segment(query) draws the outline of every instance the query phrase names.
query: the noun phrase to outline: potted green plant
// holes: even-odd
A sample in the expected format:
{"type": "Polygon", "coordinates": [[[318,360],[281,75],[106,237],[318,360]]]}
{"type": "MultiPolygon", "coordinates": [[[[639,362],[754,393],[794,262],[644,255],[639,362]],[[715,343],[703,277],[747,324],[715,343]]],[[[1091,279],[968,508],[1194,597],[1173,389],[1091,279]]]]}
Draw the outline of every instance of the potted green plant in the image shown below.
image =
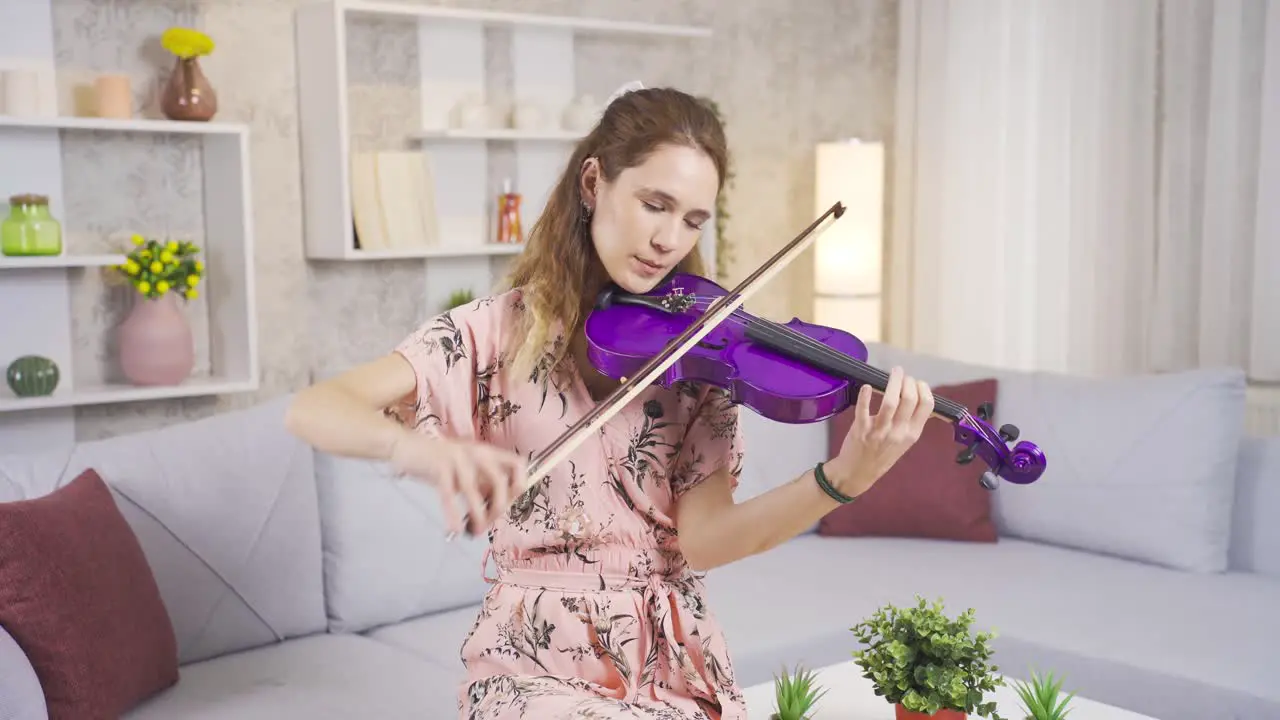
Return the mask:
{"type": "Polygon", "coordinates": [[[873,682],[876,693],[894,705],[897,720],[965,720],[971,714],[996,720],[1002,720],[993,701],[984,701],[985,694],[1004,684],[996,666],[989,664],[993,651],[989,644],[995,633],[971,633],[975,614],[972,607],[954,619],[946,615],[941,598],[930,605],[918,595],[916,606],[899,608],[889,603],[851,629],[865,647],[854,652],[855,663],[864,670],[863,676],[873,682]]]}
{"type": "Polygon", "coordinates": [[[460,289],[452,292],[446,301],[443,310],[447,311],[473,301],[475,298],[474,292],[469,289],[460,289]]]}
{"type": "Polygon", "coordinates": [[[816,684],[813,672],[797,665],[794,676],[790,675],[784,666],[780,676],[775,675],[775,693],[776,711],[770,716],[770,720],[810,720],[809,712],[826,691],[816,684]]]}
{"type": "Polygon", "coordinates": [[[1070,710],[1068,704],[1075,695],[1074,691],[1060,697],[1062,683],[1061,679],[1055,679],[1052,672],[1043,677],[1032,670],[1031,682],[1015,681],[1013,686],[1021,700],[1025,714],[1024,720],[1064,720],[1070,710]]]}

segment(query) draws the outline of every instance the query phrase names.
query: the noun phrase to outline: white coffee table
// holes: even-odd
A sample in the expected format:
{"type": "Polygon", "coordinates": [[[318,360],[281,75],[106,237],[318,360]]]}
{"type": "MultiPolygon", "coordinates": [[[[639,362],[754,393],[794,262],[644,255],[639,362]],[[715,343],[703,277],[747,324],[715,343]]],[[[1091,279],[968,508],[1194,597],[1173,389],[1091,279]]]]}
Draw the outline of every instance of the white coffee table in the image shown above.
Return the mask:
{"type": "MultiPolygon", "coordinates": [[[[815,670],[816,682],[828,690],[815,706],[814,720],[894,720],[894,709],[883,698],[875,695],[871,682],[861,676],[862,671],[852,660],[815,670]]],[[[1150,717],[1082,698],[1078,694],[1070,701],[1074,709],[1069,715],[1070,720],[1157,720],[1150,717]]],[[[775,684],[771,681],[744,688],[749,720],[768,720],[775,709],[775,684]]],[[[1022,707],[1011,678],[1005,677],[1006,685],[999,688],[992,694],[1000,714],[1006,720],[1023,720],[1022,707]]],[[[972,715],[970,720],[986,720],[972,715]]]]}

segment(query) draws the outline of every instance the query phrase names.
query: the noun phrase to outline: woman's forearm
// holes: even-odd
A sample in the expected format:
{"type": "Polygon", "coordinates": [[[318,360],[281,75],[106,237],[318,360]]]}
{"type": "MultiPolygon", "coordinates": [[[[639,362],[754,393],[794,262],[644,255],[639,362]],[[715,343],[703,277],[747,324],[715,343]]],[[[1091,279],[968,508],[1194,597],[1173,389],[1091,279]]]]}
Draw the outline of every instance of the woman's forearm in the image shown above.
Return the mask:
{"type": "Polygon", "coordinates": [[[681,501],[679,535],[682,552],[694,570],[703,571],[769,550],[803,533],[841,504],[825,493],[816,481],[814,470],[810,469],[782,485],[743,502],[735,503],[729,493],[727,477],[714,478],[690,490],[681,501]]]}
{"type": "Polygon", "coordinates": [[[407,430],[380,411],[370,409],[368,405],[339,386],[320,385],[303,390],[296,395],[286,414],[286,428],[293,434],[320,451],[343,456],[382,460],[391,458],[396,444],[407,430]]]}

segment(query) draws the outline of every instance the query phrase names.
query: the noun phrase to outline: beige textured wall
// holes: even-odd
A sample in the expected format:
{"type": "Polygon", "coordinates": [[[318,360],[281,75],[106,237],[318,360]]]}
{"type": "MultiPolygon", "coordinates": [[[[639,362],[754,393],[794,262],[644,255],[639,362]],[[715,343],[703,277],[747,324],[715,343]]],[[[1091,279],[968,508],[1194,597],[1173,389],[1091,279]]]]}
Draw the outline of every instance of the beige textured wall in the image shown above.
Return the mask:
{"type": "MultiPolygon", "coordinates": [[[[79,408],[77,433],[84,440],[148,428],[248,404],[299,388],[316,374],[327,374],[384,352],[421,321],[423,262],[308,263],[303,254],[293,13],[297,0],[52,0],[62,95],[70,100],[75,85],[97,73],[124,72],[133,77],[140,113],[153,114],[154,85],[170,65],[157,37],[169,25],[196,26],[211,33],[219,47],[203,64],[220,97],[220,120],[250,123],[262,385],[257,395],[79,408]]],[[[637,78],[649,85],[670,84],[717,99],[725,114],[737,178],[728,196],[730,219],[727,231],[736,258],[729,281],[734,283],[812,220],[812,146],[820,140],[849,136],[891,140],[897,32],[897,5],[891,0],[807,0],[793,4],[772,0],[491,0],[439,4],[659,22],[708,24],[715,30],[710,40],[597,39],[579,43],[577,76],[581,89],[602,98],[623,82],[637,78]]],[[[141,227],[200,235],[199,153],[191,140],[82,134],[68,138],[65,163],[69,241],[87,250],[104,235],[141,227]]],[[[354,28],[349,57],[356,143],[395,147],[417,120],[415,35],[410,27],[367,23],[354,28]]],[[[102,373],[109,367],[110,345],[102,341],[119,317],[117,292],[88,280],[76,290],[77,339],[104,348],[98,360],[102,373]]],[[[773,318],[808,317],[810,272],[805,259],[760,292],[750,309],[773,318]]],[[[204,325],[202,305],[190,308],[198,335],[204,325]]]]}

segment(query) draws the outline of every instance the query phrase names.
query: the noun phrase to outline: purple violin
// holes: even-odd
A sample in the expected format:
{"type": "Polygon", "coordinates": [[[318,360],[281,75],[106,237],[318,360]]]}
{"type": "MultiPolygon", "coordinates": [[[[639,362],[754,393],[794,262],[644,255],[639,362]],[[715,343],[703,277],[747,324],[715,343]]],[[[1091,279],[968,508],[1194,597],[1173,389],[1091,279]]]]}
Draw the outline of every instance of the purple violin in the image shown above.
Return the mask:
{"type": "MultiPolygon", "coordinates": [[[[889,373],[868,364],[866,344],[848,332],[795,319],[785,324],[766,320],[736,309],[654,379],[665,388],[683,380],[709,383],[727,390],[733,401],[773,420],[786,423],[820,422],[841,412],[855,402],[860,385],[868,384],[882,393],[886,388],[889,373]]],[[[711,280],[692,274],[674,273],[647,294],[629,294],[613,286],[602,293],[584,325],[590,360],[598,371],[617,380],[635,376],[729,292],[711,280]]],[[[1009,447],[1019,436],[1018,428],[1008,423],[995,430],[989,423],[992,408],[986,402],[972,413],[961,404],[936,396],[934,415],[953,423],[955,441],[962,446],[956,462],[968,463],[977,455],[991,469],[980,477],[983,486],[993,490],[999,477],[1020,485],[1037,481],[1047,462],[1041,449],[1025,440],[1009,447]]]]}

